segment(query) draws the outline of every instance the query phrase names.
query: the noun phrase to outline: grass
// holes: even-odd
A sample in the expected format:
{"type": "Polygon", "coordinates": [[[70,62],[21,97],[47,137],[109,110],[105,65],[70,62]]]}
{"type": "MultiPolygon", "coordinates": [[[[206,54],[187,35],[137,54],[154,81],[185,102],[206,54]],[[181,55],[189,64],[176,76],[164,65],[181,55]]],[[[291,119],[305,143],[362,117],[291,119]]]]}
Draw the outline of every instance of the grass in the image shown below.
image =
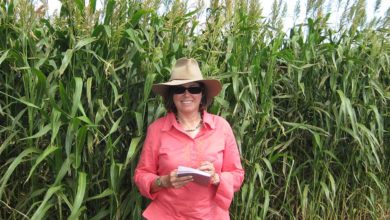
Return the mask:
{"type": "Polygon", "coordinates": [[[0,219],[141,219],[141,213],[149,201],[141,197],[131,179],[145,135],[146,126],[165,112],[160,98],[151,94],[151,84],[169,79],[170,65],[181,56],[196,57],[200,62],[204,75],[220,79],[224,85],[221,93],[215,100],[209,111],[224,117],[231,123],[239,145],[246,174],[241,191],[236,194],[230,210],[232,219],[388,219],[390,214],[389,190],[390,178],[389,124],[390,74],[388,16],[366,21],[365,0],[350,1],[344,4],[344,14],[341,25],[335,28],[329,25],[325,1],[309,1],[305,23],[296,25],[287,33],[283,32],[284,1],[274,1],[274,15],[265,19],[259,1],[211,1],[203,27],[198,18],[205,8],[189,9],[184,1],[106,1],[102,10],[96,10],[96,0],[87,5],[82,1],[62,1],[63,5],[59,17],[46,17],[44,8],[35,10],[30,0],[0,2],[0,204],[0,219]],[[159,14],[156,9],[163,6],[168,10],[159,14]]]}

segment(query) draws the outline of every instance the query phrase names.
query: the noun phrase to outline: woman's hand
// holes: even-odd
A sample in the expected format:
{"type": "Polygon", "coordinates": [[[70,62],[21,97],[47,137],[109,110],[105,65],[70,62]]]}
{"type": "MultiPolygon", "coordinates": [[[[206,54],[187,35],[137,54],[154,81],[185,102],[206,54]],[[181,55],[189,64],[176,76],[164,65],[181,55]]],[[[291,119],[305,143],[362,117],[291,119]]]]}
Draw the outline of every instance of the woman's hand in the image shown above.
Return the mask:
{"type": "Polygon", "coordinates": [[[210,174],[211,175],[211,179],[210,183],[214,185],[218,185],[220,180],[219,179],[219,175],[216,173],[215,172],[214,164],[212,162],[208,161],[204,161],[200,163],[200,167],[198,169],[205,172],[210,174]]]}
{"type": "Polygon", "coordinates": [[[198,168],[199,170],[209,173],[212,177],[215,173],[215,169],[213,163],[212,163],[208,161],[203,161],[202,163],[201,161],[200,167],[198,168]]]}
{"type": "Polygon", "coordinates": [[[211,184],[218,185],[220,181],[219,176],[219,175],[215,173],[215,169],[213,163],[209,161],[203,161],[202,163],[201,161],[200,167],[198,169],[205,172],[209,173],[211,176],[211,184]]]}
{"type": "Polygon", "coordinates": [[[176,169],[172,171],[171,172],[169,176],[166,176],[167,187],[180,188],[187,184],[188,183],[193,181],[193,180],[192,176],[188,176],[178,177],[177,174],[177,169],[176,169]]]}
{"type": "Polygon", "coordinates": [[[172,187],[175,188],[179,188],[194,180],[193,179],[192,176],[177,177],[177,169],[176,169],[172,171],[171,172],[169,175],[165,175],[158,177],[154,183],[153,185],[152,183],[151,192],[153,193],[158,191],[164,188],[168,188],[172,187]],[[162,181],[161,182],[159,185],[158,181],[162,181]]]}

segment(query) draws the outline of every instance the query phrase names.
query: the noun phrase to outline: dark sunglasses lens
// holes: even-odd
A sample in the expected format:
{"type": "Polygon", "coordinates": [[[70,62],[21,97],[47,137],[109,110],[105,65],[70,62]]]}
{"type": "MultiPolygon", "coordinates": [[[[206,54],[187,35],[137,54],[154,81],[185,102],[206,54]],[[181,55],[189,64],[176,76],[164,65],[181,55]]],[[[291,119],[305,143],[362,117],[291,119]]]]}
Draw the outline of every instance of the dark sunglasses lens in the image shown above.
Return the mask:
{"type": "Polygon", "coordinates": [[[202,92],[202,88],[200,87],[190,87],[186,89],[192,94],[198,94],[202,92]]]}
{"type": "Polygon", "coordinates": [[[177,86],[179,87],[173,87],[173,93],[176,94],[182,94],[187,90],[190,92],[188,93],[194,94],[198,94],[202,92],[202,88],[200,87],[188,87],[190,88],[181,87],[177,86]]]}
{"type": "Polygon", "coordinates": [[[186,88],[184,87],[173,87],[173,93],[176,94],[183,94],[185,92],[186,88]]]}

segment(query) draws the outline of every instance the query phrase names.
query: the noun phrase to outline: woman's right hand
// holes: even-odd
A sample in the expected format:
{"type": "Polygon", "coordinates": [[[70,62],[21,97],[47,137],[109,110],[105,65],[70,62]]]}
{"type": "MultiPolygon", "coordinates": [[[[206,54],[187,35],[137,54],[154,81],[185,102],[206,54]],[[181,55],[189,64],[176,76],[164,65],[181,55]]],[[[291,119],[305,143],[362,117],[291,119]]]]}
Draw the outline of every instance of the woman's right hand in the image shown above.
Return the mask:
{"type": "Polygon", "coordinates": [[[192,176],[188,176],[178,177],[177,174],[177,169],[176,169],[172,171],[171,172],[169,176],[166,176],[167,184],[168,187],[179,188],[180,188],[187,184],[188,183],[193,181],[193,180],[192,176]]]}

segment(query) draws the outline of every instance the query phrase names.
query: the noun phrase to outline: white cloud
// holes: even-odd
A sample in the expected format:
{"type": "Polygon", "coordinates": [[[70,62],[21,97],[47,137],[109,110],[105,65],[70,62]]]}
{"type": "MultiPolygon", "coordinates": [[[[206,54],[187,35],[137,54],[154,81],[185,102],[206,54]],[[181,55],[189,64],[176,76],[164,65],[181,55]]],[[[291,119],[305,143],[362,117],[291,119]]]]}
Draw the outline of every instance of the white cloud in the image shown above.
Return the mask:
{"type": "MultiPolygon", "coordinates": [[[[54,15],[58,15],[60,11],[61,3],[59,0],[48,0],[48,13],[50,16],[54,15]]],[[[103,4],[102,0],[97,0],[96,3],[96,9],[101,9],[103,4]]],[[[85,3],[87,6],[89,2],[89,0],[86,0],[85,3]]]]}
{"type": "Polygon", "coordinates": [[[48,2],[48,11],[49,15],[54,15],[54,13],[59,13],[59,10],[61,6],[61,4],[59,0],[51,0],[49,1],[48,2]]]}

